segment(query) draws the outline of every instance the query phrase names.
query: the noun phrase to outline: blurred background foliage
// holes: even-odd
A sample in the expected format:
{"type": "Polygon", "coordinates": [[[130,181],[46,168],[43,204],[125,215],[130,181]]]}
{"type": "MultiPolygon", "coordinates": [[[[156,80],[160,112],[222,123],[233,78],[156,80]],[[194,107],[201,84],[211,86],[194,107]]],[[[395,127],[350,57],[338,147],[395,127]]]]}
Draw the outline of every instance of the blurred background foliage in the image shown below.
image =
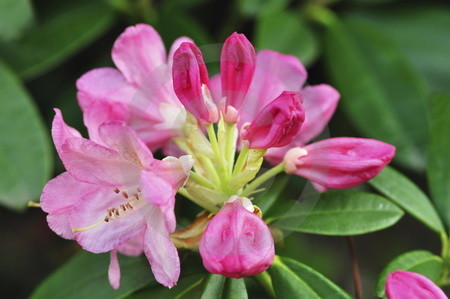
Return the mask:
{"type": "MultiPolygon", "coordinates": [[[[149,23],[157,29],[168,47],[175,38],[184,35],[191,37],[201,46],[220,43],[234,31],[245,33],[258,49],[270,49],[297,56],[309,70],[308,84],[330,83],[341,92],[341,103],[329,127],[331,136],[359,136],[379,139],[395,145],[398,151],[393,165],[404,172],[419,186],[428,193],[425,171],[427,159],[431,159],[430,167],[444,167],[432,163],[433,157],[427,157],[428,139],[440,146],[440,156],[448,155],[448,148],[442,149],[441,137],[430,134],[430,119],[440,111],[429,110],[430,97],[437,94],[447,99],[450,91],[450,7],[448,1],[378,0],[236,0],[232,1],[194,0],[78,0],[0,0],[0,203],[1,235],[0,258],[0,288],[9,298],[28,296],[40,281],[80,249],[75,243],[59,239],[46,225],[45,216],[40,210],[26,209],[27,201],[38,201],[43,186],[50,178],[64,170],[51,143],[50,128],[54,107],[61,108],[69,124],[84,132],[81,112],[77,105],[75,82],[83,73],[95,67],[112,66],[110,51],[115,38],[128,26],[140,22],[149,23]]],[[[387,262],[402,252],[419,248],[438,252],[439,241],[422,226],[407,216],[390,229],[356,238],[367,298],[373,294],[375,278],[387,262]]],[[[351,291],[351,269],[344,239],[295,233],[288,235],[280,252],[313,267],[347,290],[351,291]]],[[[100,271],[106,280],[107,257],[92,262],[79,255],[80,265],[90,265],[93,271],[100,271]]],[[[300,192],[299,185],[293,178],[286,187],[293,199],[300,192]]],[[[434,194],[438,207],[448,206],[447,202],[439,202],[440,194],[434,194]]],[[[132,276],[123,285],[136,286],[132,276]]],[[[448,185],[449,177],[440,181],[448,185]]],[[[217,62],[211,65],[217,71],[217,62]]],[[[439,123],[433,129],[440,130],[439,123]]]]}

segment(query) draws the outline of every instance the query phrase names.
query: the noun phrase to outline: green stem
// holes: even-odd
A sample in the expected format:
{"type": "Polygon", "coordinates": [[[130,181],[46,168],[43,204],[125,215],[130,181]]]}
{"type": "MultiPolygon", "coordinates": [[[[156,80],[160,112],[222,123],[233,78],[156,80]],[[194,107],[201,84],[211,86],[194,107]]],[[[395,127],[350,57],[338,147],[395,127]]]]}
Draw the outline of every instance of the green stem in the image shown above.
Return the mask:
{"type": "Polygon", "coordinates": [[[208,180],[202,176],[197,173],[193,171],[190,171],[190,178],[194,180],[199,184],[207,188],[215,190],[215,186],[208,180]]]}
{"type": "Polygon", "coordinates": [[[221,183],[221,181],[216,169],[209,158],[208,158],[202,154],[199,155],[201,161],[203,165],[207,171],[211,176],[213,181],[216,186],[217,189],[220,189],[221,183]]]}
{"type": "Polygon", "coordinates": [[[266,291],[272,298],[276,298],[275,293],[273,287],[272,280],[270,276],[267,271],[265,271],[261,273],[254,276],[254,277],[258,282],[266,291]]]}
{"type": "Polygon", "coordinates": [[[220,210],[219,208],[212,204],[211,204],[197,200],[196,198],[189,194],[189,192],[183,187],[181,187],[177,192],[193,202],[198,205],[207,210],[211,212],[216,213],[220,210]]]}
{"type": "Polygon", "coordinates": [[[247,160],[249,149],[248,147],[244,146],[238,156],[232,175],[233,176],[237,175],[243,168],[247,160]]]}
{"type": "Polygon", "coordinates": [[[241,195],[242,196],[247,196],[252,193],[252,191],[256,190],[258,187],[271,178],[284,171],[284,163],[280,163],[280,164],[272,168],[264,173],[249,184],[246,187],[243,191],[241,195]]]}
{"type": "Polygon", "coordinates": [[[210,142],[214,153],[218,159],[220,161],[221,161],[221,157],[219,148],[217,138],[213,124],[210,124],[206,126],[206,129],[208,136],[210,142]]]}
{"type": "Polygon", "coordinates": [[[449,256],[449,242],[447,234],[445,232],[441,232],[440,236],[442,245],[442,249],[441,254],[442,258],[447,259],[449,256]]]}
{"type": "Polygon", "coordinates": [[[226,123],[226,143],[225,154],[225,158],[227,162],[228,169],[227,170],[230,176],[231,176],[234,163],[235,154],[236,146],[235,134],[236,128],[236,124],[226,123]]]}

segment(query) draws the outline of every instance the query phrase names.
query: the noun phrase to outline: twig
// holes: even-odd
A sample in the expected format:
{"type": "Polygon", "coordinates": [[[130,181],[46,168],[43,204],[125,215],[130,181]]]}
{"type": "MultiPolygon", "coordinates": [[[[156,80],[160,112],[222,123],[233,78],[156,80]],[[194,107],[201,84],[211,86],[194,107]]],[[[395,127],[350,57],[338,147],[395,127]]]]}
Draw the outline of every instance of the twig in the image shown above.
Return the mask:
{"type": "Polygon", "coordinates": [[[349,251],[352,263],[353,273],[354,286],[355,290],[355,295],[357,299],[362,299],[362,292],[361,277],[358,265],[358,261],[355,248],[353,237],[350,236],[346,237],[346,238],[349,251]]]}

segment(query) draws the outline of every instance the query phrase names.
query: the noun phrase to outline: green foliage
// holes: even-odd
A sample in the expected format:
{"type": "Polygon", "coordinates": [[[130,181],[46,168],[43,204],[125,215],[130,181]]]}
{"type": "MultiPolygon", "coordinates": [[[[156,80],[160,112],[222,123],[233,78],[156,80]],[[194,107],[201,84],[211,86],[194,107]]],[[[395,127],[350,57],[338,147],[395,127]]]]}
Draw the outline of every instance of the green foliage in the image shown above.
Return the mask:
{"type": "Polygon", "coordinates": [[[289,4],[290,0],[241,0],[236,2],[241,13],[245,16],[263,16],[275,12],[281,11],[289,4]]]}
{"type": "Polygon", "coordinates": [[[379,139],[397,146],[396,160],[405,167],[417,169],[424,169],[424,156],[427,133],[427,119],[425,102],[427,91],[424,82],[400,50],[374,26],[369,26],[356,22],[342,23],[337,20],[327,28],[325,39],[325,61],[332,79],[342,96],[341,104],[356,127],[366,136],[379,139]]]}
{"type": "Polygon", "coordinates": [[[275,216],[269,220],[274,225],[283,229],[314,234],[344,236],[363,234],[383,229],[395,224],[403,215],[403,211],[384,197],[365,192],[355,191],[334,191],[325,193],[318,198],[311,197],[315,205],[312,209],[305,209],[303,204],[309,200],[304,198],[303,203],[295,204],[283,215],[275,216]]]}
{"type": "Polygon", "coordinates": [[[277,51],[284,54],[289,54],[297,56],[305,65],[310,65],[317,58],[319,50],[319,44],[314,34],[309,27],[303,20],[301,16],[289,10],[263,16],[259,19],[256,25],[255,46],[258,49],[269,49],[277,51]]]}
{"type": "Polygon", "coordinates": [[[450,223],[450,137],[450,95],[446,94],[438,94],[433,96],[430,102],[431,108],[431,128],[428,155],[428,180],[432,196],[438,210],[448,227],[450,223]]]}
{"type": "Polygon", "coordinates": [[[433,230],[439,233],[444,232],[444,227],[434,207],[428,197],[412,182],[405,176],[391,167],[386,167],[381,173],[369,182],[373,187],[413,216],[433,230]]]}
{"type": "Polygon", "coordinates": [[[143,257],[130,257],[119,255],[119,261],[121,268],[121,281],[119,290],[115,290],[110,287],[107,274],[109,261],[109,254],[95,254],[83,252],[78,254],[63,266],[46,279],[35,291],[31,296],[32,299],[47,298],[62,298],[66,299],[73,298],[111,298],[124,297],[145,286],[153,282],[155,282],[147,260],[143,257]]]}
{"type": "Polygon", "coordinates": [[[2,172],[0,176],[0,204],[18,210],[24,209],[28,201],[38,199],[44,185],[50,178],[53,162],[48,130],[45,126],[32,99],[13,71],[0,61],[0,168],[2,172]]]}
{"type": "Polygon", "coordinates": [[[33,19],[33,9],[30,0],[2,0],[0,3],[0,39],[7,40],[15,39],[19,38],[22,32],[26,27],[32,23],[33,19]]]}
{"type": "Polygon", "coordinates": [[[376,284],[376,296],[381,297],[385,296],[384,292],[385,284],[388,274],[397,270],[402,270],[414,272],[421,274],[427,277],[436,283],[440,277],[443,267],[443,260],[438,256],[434,255],[428,251],[420,250],[416,250],[405,253],[397,257],[389,263],[385,267],[380,274],[376,284]]]}
{"type": "Polygon", "coordinates": [[[351,298],[349,295],[321,274],[309,267],[293,259],[276,256],[273,265],[268,269],[271,276],[274,290],[277,298],[351,298]]]}
{"type": "Polygon", "coordinates": [[[80,4],[78,3],[67,9],[66,7],[24,33],[22,37],[16,41],[0,43],[0,54],[22,78],[29,79],[38,76],[51,69],[90,43],[101,35],[111,26],[114,14],[110,7],[102,2],[95,1],[80,4]]]}

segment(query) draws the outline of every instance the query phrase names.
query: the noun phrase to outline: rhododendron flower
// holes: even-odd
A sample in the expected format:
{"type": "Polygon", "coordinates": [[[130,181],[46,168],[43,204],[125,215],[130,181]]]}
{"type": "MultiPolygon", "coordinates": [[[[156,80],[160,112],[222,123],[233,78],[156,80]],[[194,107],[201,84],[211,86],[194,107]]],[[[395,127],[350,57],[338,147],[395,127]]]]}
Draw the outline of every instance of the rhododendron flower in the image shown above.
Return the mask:
{"type": "Polygon", "coordinates": [[[246,276],[255,275],[264,271],[272,264],[274,257],[274,242],[270,231],[268,227],[262,219],[253,213],[254,209],[252,203],[246,198],[240,198],[234,195],[225,204],[219,213],[215,215],[208,225],[200,242],[199,249],[205,267],[209,272],[235,278],[241,278],[246,276]]]}
{"type": "Polygon", "coordinates": [[[193,41],[183,36],[174,42],[167,57],[163,42],[158,34],[151,26],[144,24],[140,24],[127,28],[116,41],[112,50],[112,58],[118,69],[110,68],[101,68],[90,71],[77,80],[78,100],[83,112],[85,124],[88,128],[90,139],[97,139],[98,126],[107,120],[118,120],[126,122],[152,150],[168,145],[169,140],[178,136],[184,122],[185,114],[183,107],[174,93],[172,85],[172,66],[173,54],[182,42],[193,41]]]}
{"type": "Polygon", "coordinates": [[[244,125],[241,131],[241,137],[245,145],[249,148],[253,148],[266,149],[274,147],[281,147],[290,143],[298,134],[305,117],[302,105],[302,98],[300,93],[292,92],[284,92],[261,110],[253,122],[244,125]]]}
{"type": "Polygon", "coordinates": [[[446,299],[448,298],[442,290],[432,281],[426,277],[417,273],[407,271],[398,270],[392,273],[389,273],[387,278],[385,287],[386,293],[388,299],[402,299],[406,298],[411,299],[446,299]]]}
{"type": "Polygon", "coordinates": [[[168,234],[175,230],[176,222],[174,212],[175,193],[186,182],[192,163],[190,156],[184,156],[178,159],[169,157],[161,161],[154,159],[151,152],[132,130],[122,122],[110,121],[99,125],[97,137],[102,140],[101,144],[84,138],[74,129],[66,125],[59,110],[57,110],[53,123],[52,134],[56,149],[67,171],[49,182],[45,187],[41,197],[42,209],[48,213],[49,226],[58,234],[65,238],[74,239],[87,251],[98,253],[111,251],[111,261],[109,277],[112,287],[119,287],[120,272],[116,255],[117,251],[127,254],[135,255],[144,251],[149,261],[157,281],[168,287],[176,284],[180,271],[177,251],[168,234]]]}

